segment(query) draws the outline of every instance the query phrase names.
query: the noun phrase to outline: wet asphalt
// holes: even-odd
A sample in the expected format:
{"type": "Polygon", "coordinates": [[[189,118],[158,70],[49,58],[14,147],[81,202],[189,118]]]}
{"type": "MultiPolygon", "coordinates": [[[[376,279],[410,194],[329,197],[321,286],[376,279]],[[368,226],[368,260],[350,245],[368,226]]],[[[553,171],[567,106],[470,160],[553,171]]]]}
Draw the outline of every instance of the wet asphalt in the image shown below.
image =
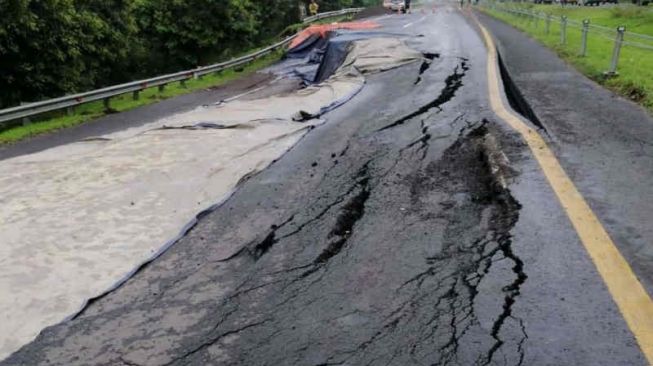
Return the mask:
{"type": "Polygon", "coordinates": [[[520,137],[488,109],[485,48],[472,23],[452,8],[440,7],[437,12],[378,18],[386,29],[406,33],[409,46],[434,55],[432,63],[411,65],[369,77],[366,87],[355,99],[325,116],[327,123],[315,129],[268,169],[245,180],[232,198],[214,212],[204,215],[195,228],[155,262],[143,269],[118,290],[94,302],[74,320],[48,328],[33,342],[5,360],[0,365],[646,365],[642,354],[534,159],[520,137]]]}
{"type": "Polygon", "coordinates": [[[546,129],[550,142],[561,162],[629,262],[649,293],[653,293],[653,227],[650,222],[653,205],[653,186],[650,181],[653,171],[653,119],[643,108],[599,86],[568,66],[550,51],[523,34],[500,22],[479,14],[483,21],[496,37],[507,70],[537,118],[546,129]]]}

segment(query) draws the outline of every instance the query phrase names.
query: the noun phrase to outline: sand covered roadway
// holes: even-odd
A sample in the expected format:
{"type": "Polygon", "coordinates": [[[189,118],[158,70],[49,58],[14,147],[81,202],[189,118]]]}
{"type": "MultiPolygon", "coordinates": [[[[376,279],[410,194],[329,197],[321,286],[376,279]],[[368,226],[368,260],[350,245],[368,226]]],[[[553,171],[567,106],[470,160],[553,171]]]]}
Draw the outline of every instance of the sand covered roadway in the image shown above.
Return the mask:
{"type": "MultiPolygon", "coordinates": [[[[404,42],[434,59],[367,76],[365,86],[352,101],[322,116],[327,122],[313,129],[271,166],[246,180],[222,206],[200,218],[196,226],[161,256],[116,290],[92,303],[76,319],[44,329],[37,338],[0,363],[4,365],[524,365],[647,365],[646,359],[537,160],[522,136],[491,108],[501,92],[490,92],[500,81],[488,75],[497,67],[476,28],[455,6],[438,3],[436,12],[416,10],[410,15],[390,15],[377,18],[385,31],[412,33],[404,42]]],[[[556,120],[548,117],[540,121],[554,136],[556,120]]],[[[539,67],[528,52],[521,54],[527,67],[539,67]]],[[[556,147],[537,126],[526,121],[532,131],[556,147]]],[[[537,52],[544,60],[555,57],[537,52]]]]}
{"type": "Polygon", "coordinates": [[[239,100],[202,107],[139,126],[56,147],[32,154],[0,161],[0,220],[3,232],[0,241],[0,307],[2,329],[0,336],[0,358],[5,357],[35,337],[42,329],[76,313],[87,300],[113,288],[143,262],[157,255],[193,224],[197,214],[218,204],[229,196],[241,179],[261,170],[287,151],[315,125],[324,122],[319,115],[348,101],[363,88],[366,75],[422,60],[422,54],[410,49],[400,39],[372,38],[355,42],[342,66],[325,82],[295,91],[261,99],[239,100]]]}

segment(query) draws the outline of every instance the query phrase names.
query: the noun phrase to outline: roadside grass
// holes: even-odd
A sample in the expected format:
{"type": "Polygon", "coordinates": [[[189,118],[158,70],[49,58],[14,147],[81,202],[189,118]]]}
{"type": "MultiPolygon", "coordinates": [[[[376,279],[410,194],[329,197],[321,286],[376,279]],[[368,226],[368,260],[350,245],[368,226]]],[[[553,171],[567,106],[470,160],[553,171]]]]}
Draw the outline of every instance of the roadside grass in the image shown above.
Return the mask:
{"type": "Polygon", "coordinates": [[[133,100],[131,93],[111,98],[110,105],[110,110],[106,110],[102,101],[89,102],[76,107],[71,115],[67,115],[65,111],[60,111],[48,113],[34,120],[30,124],[12,126],[0,132],[0,144],[13,143],[29,137],[75,126],[112,113],[118,113],[158,102],[163,100],[195,91],[219,86],[236,79],[253,73],[272,64],[280,59],[283,51],[275,51],[239,68],[234,68],[206,75],[199,79],[187,80],[185,88],[179,83],[168,84],[163,91],[159,91],[157,87],[149,88],[140,93],[139,99],[133,100]]]}
{"type": "Polygon", "coordinates": [[[528,7],[532,10],[557,16],[565,15],[570,19],[580,22],[584,19],[590,19],[592,24],[602,25],[606,27],[615,28],[619,26],[625,26],[628,31],[649,35],[653,35],[653,7],[645,7],[628,4],[623,4],[616,6],[603,6],[599,7],[583,6],[572,6],[523,4],[523,6],[528,7]]]}
{"type": "Polygon", "coordinates": [[[628,5],[609,7],[589,7],[523,4],[514,6],[553,15],[549,34],[545,34],[545,20],[534,21],[531,17],[524,17],[488,8],[480,8],[486,13],[511,25],[529,35],[555,51],[558,55],[587,76],[617,93],[638,103],[653,113],[653,40],[647,40],[628,35],[628,31],[653,36],[653,11],[645,8],[628,5]],[[636,42],[652,48],[648,49],[625,44],[622,48],[617,70],[619,75],[607,78],[604,74],[609,68],[613,52],[617,26],[626,26],[625,42],[636,42]],[[591,24],[608,27],[602,30],[591,29],[588,34],[587,53],[585,57],[580,55],[582,35],[580,23],[584,19],[590,19],[591,24]],[[571,20],[567,29],[567,43],[562,45],[560,39],[560,18],[564,14],[571,20]]]}

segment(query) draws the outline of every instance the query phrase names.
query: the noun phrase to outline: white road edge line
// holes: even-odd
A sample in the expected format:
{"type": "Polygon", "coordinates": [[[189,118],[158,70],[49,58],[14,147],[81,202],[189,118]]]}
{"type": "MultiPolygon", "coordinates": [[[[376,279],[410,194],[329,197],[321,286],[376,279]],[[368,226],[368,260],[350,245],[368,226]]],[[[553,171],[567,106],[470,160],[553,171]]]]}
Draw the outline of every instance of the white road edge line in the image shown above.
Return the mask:
{"type": "Polygon", "coordinates": [[[406,28],[410,27],[415,24],[419,23],[425,19],[426,19],[426,16],[424,16],[418,20],[414,22],[411,22],[403,26],[403,28],[406,28]]]}

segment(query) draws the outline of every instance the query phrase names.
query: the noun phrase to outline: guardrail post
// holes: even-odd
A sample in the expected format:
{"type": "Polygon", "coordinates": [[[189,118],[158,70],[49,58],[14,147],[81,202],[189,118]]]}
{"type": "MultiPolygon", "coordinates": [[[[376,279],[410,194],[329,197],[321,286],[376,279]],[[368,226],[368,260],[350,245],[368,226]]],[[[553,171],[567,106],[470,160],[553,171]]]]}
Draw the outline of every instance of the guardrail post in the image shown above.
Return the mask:
{"type": "Polygon", "coordinates": [[[538,13],[534,13],[533,15],[535,19],[535,28],[538,29],[539,27],[539,15],[538,13]]]}
{"type": "Polygon", "coordinates": [[[586,56],[587,48],[587,42],[589,27],[590,21],[589,19],[585,19],[584,21],[583,19],[583,26],[582,30],[581,47],[580,54],[581,58],[586,56]]]}
{"type": "Polygon", "coordinates": [[[106,98],[104,98],[103,101],[104,110],[107,111],[109,111],[111,109],[110,104],[110,97],[106,98]]]}
{"type": "Polygon", "coordinates": [[[547,14],[546,18],[545,27],[545,34],[548,35],[549,35],[550,31],[550,28],[552,17],[550,14],[547,14]]]}
{"type": "Polygon", "coordinates": [[[186,88],[187,87],[186,84],[186,80],[180,80],[180,85],[182,88],[186,88]]]}
{"type": "Polygon", "coordinates": [[[158,90],[159,92],[163,92],[165,89],[166,84],[162,84],[158,86],[158,90]]]}
{"type": "Polygon", "coordinates": [[[560,28],[561,26],[560,35],[560,43],[563,45],[567,44],[566,43],[566,37],[567,21],[567,17],[563,15],[562,17],[561,15],[561,21],[560,28]]]}
{"type": "MultiPolygon", "coordinates": [[[[31,119],[28,117],[23,117],[22,119],[22,123],[23,125],[27,125],[31,124],[31,119]]],[[[25,102],[20,102],[20,105],[30,104],[29,103],[25,102]]]]}
{"type": "Polygon", "coordinates": [[[528,12],[527,16],[530,18],[531,22],[536,29],[537,26],[537,18],[535,13],[528,12]]]}
{"type": "Polygon", "coordinates": [[[74,106],[70,106],[66,108],[66,112],[67,116],[72,116],[74,113],[74,106]]]}
{"type": "Polygon", "coordinates": [[[139,100],[140,95],[140,91],[138,90],[134,91],[133,90],[132,96],[133,100],[139,100]]]}
{"type": "Polygon", "coordinates": [[[613,76],[617,75],[617,68],[620,55],[621,48],[623,43],[625,30],[625,27],[621,26],[617,28],[617,33],[614,46],[612,58],[610,68],[605,74],[608,76],[613,76]]]}

